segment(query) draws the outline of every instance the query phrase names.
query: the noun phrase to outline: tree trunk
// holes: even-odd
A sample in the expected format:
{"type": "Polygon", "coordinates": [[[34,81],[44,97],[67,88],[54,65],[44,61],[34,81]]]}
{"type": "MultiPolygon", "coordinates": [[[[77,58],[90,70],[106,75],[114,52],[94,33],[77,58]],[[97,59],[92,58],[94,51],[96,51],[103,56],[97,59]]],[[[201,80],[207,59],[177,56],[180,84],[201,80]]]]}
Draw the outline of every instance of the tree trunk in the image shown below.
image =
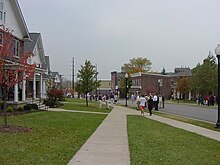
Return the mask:
{"type": "Polygon", "coordinates": [[[9,126],[7,124],[7,110],[6,106],[7,102],[7,93],[8,93],[6,88],[4,86],[3,88],[3,96],[4,104],[3,108],[4,116],[4,127],[5,127],[9,126]]]}
{"type": "Polygon", "coordinates": [[[86,93],[86,105],[88,108],[88,98],[86,93]]]}

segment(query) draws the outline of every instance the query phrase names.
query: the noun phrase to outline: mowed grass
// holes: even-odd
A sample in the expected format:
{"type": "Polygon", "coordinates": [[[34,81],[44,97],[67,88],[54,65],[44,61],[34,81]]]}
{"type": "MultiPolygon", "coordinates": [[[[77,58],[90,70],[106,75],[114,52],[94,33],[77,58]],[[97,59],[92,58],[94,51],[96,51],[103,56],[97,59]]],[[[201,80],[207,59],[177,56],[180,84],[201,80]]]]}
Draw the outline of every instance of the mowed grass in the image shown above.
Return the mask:
{"type": "MultiPolygon", "coordinates": [[[[178,116],[173,114],[167,113],[162,112],[153,110],[152,113],[156,115],[168,118],[179,121],[195,125],[201,127],[209,129],[215,131],[220,132],[220,129],[216,128],[215,129],[216,125],[211,123],[205,122],[198,120],[190,118],[189,118],[182,116],[178,116]]],[[[149,111],[146,109],[145,108],[145,113],[146,111],[148,115],[149,111]]],[[[135,109],[136,111],[136,108],[131,107],[131,109],[135,109]]],[[[138,111],[140,111],[139,109],[138,111]]]]}
{"type": "MultiPolygon", "coordinates": [[[[16,125],[20,126],[29,127],[33,129],[33,133],[0,133],[0,165],[20,165],[29,164],[33,165],[46,164],[53,164],[66,165],[73,156],[80,148],[101,123],[106,116],[107,115],[83,114],[79,113],[59,112],[38,112],[30,114],[12,117],[7,118],[10,125],[16,125]]],[[[0,121],[2,125],[3,121],[1,116],[0,121]]]]}
{"type": "Polygon", "coordinates": [[[217,125],[214,124],[201,121],[192,119],[190,118],[179,116],[172,114],[165,113],[161,112],[156,112],[154,111],[153,113],[160,116],[168,118],[175,120],[180,121],[187,123],[188,123],[201,127],[216,131],[220,132],[220,129],[214,127],[217,125]]]}
{"type": "Polygon", "coordinates": [[[109,113],[112,109],[112,107],[111,107],[108,109],[106,109],[106,107],[103,101],[102,108],[100,109],[99,110],[98,103],[97,101],[88,101],[89,103],[87,108],[85,99],[68,98],[67,98],[65,102],[63,102],[64,105],[59,108],[61,108],[69,110],[76,110],[83,111],[100,112],[104,112],[109,113]]]}
{"type": "Polygon", "coordinates": [[[134,165],[140,164],[141,165],[153,164],[158,165],[158,164],[177,165],[198,165],[203,164],[218,165],[220,161],[220,142],[192,133],[164,124],[145,118],[141,116],[128,116],[128,127],[129,145],[131,160],[131,164],[134,165]]]}

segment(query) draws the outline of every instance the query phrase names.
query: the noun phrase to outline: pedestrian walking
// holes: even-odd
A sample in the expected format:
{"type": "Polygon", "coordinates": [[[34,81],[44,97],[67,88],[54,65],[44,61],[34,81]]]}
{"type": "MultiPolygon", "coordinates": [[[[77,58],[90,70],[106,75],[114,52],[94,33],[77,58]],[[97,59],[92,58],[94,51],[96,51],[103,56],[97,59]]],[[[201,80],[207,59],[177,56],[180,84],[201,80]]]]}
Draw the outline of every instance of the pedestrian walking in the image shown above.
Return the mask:
{"type": "Polygon", "coordinates": [[[117,105],[118,97],[117,93],[115,93],[114,97],[114,101],[115,105],[117,105]]]}
{"type": "Polygon", "coordinates": [[[139,107],[141,111],[141,114],[140,115],[144,116],[144,111],[146,103],[146,100],[143,94],[140,98],[140,102],[139,107]]]}
{"type": "Polygon", "coordinates": [[[102,95],[100,93],[98,96],[98,104],[100,110],[102,107],[102,95]]]}
{"type": "Polygon", "coordinates": [[[140,97],[138,95],[136,100],[137,106],[137,108],[135,109],[139,110],[140,101],[140,97]]]}
{"type": "Polygon", "coordinates": [[[114,96],[112,92],[110,95],[111,108],[112,107],[113,107],[114,100],[114,96]]]}
{"type": "Polygon", "coordinates": [[[152,110],[154,105],[153,100],[151,95],[150,97],[147,102],[148,102],[148,109],[151,117],[152,113],[152,110]]]}
{"type": "Polygon", "coordinates": [[[163,93],[162,98],[162,108],[165,108],[165,97],[163,93]]]}
{"type": "Polygon", "coordinates": [[[154,109],[158,111],[158,102],[159,102],[157,94],[155,92],[155,95],[153,97],[154,109]]]}
{"type": "Polygon", "coordinates": [[[159,95],[158,99],[159,97],[159,109],[163,108],[162,107],[162,95],[159,95]]]}
{"type": "Polygon", "coordinates": [[[105,97],[106,109],[109,109],[109,97],[107,93],[105,97]]]}

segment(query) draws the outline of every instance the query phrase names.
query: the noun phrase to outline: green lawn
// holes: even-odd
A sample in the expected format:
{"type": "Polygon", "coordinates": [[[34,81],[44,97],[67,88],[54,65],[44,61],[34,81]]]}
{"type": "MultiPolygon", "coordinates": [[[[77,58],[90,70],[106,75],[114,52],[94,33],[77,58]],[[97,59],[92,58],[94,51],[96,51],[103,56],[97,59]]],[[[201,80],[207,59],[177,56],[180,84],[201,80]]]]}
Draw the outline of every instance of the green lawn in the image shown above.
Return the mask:
{"type": "Polygon", "coordinates": [[[165,164],[169,165],[174,164],[191,165],[210,164],[215,165],[219,164],[220,160],[220,142],[215,141],[202,136],[179,129],[145,118],[141,116],[128,116],[128,128],[129,144],[131,160],[132,165],[142,164],[140,165],[150,164],[154,164],[156,165],[161,164],[165,164]]]}
{"type": "MultiPolygon", "coordinates": [[[[210,123],[201,121],[188,118],[187,117],[179,116],[172,114],[162,112],[153,110],[152,113],[156,115],[168,118],[175,120],[180,121],[187,123],[188,123],[201,127],[216,131],[220,132],[220,129],[216,129],[215,126],[217,125],[210,123]]],[[[150,112],[146,109],[145,108],[145,112],[149,113],[150,112]]],[[[136,111],[136,108],[131,107],[131,109],[135,109],[136,111]]],[[[138,111],[140,111],[139,109],[138,111]]]]}
{"type": "Polygon", "coordinates": [[[67,98],[65,102],[63,102],[64,105],[59,108],[61,108],[69,110],[79,110],[84,111],[101,112],[105,112],[109,113],[111,111],[112,107],[109,108],[111,109],[106,109],[104,102],[103,101],[102,107],[100,110],[98,107],[98,102],[94,101],[89,101],[88,107],[87,108],[85,99],[79,99],[71,98],[67,98]]]}
{"type": "MultiPolygon", "coordinates": [[[[32,164],[36,165],[43,164],[67,164],[68,162],[95,130],[100,124],[107,115],[83,114],[79,113],[57,112],[37,112],[35,113],[18,116],[8,118],[9,122],[8,123],[12,125],[17,125],[21,126],[30,127],[33,129],[33,133],[0,133],[0,137],[1,141],[0,146],[0,165],[17,165],[32,164]]],[[[4,123],[2,117],[0,119],[0,124],[4,123]]]]}
{"type": "Polygon", "coordinates": [[[188,123],[201,127],[216,131],[220,132],[220,129],[215,128],[216,125],[214,124],[209,123],[200,121],[198,120],[194,120],[186,117],[178,116],[171,114],[160,112],[153,111],[154,114],[164,117],[179,121],[185,122],[188,123]]]}

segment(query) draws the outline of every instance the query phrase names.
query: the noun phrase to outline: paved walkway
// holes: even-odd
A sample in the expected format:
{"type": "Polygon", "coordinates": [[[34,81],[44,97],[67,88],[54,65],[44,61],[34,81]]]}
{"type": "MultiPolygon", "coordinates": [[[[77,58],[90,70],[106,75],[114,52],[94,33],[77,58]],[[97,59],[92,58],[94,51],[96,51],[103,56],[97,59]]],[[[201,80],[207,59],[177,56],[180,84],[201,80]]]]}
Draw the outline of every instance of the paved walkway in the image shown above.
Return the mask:
{"type": "Polygon", "coordinates": [[[67,165],[130,165],[129,149],[128,144],[127,129],[126,108],[117,106],[110,113],[105,119],[102,123],[93,134],[86,142],[82,147],[70,161],[67,165]]]}
{"type": "MultiPolygon", "coordinates": [[[[74,156],[67,165],[113,165],[111,164],[118,165],[129,165],[130,163],[129,149],[128,145],[127,128],[127,122],[126,115],[140,115],[140,112],[135,110],[123,107],[116,106],[109,114],[102,123],[82,147],[74,156]]],[[[149,116],[149,114],[145,112],[145,117],[154,120],[173,126],[179,128],[202,135],[215,140],[220,141],[220,132],[214,131],[196,126],[194,125],[178,121],[155,115],[149,116]]],[[[54,109],[49,109],[52,110],[54,109]]],[[[62,109],[58,110],[59,111],[62,109]]]]}
{"type": "Polygon", "coordinates": [[[66,112],[74,112],[85,113],[98,114],[108,114],[110,113],[99,112],[85,111],[73,110],[69,110],[57,108],[48,108],[48,111],[52,111],[61,112],[59,111],[66,112]]]}

